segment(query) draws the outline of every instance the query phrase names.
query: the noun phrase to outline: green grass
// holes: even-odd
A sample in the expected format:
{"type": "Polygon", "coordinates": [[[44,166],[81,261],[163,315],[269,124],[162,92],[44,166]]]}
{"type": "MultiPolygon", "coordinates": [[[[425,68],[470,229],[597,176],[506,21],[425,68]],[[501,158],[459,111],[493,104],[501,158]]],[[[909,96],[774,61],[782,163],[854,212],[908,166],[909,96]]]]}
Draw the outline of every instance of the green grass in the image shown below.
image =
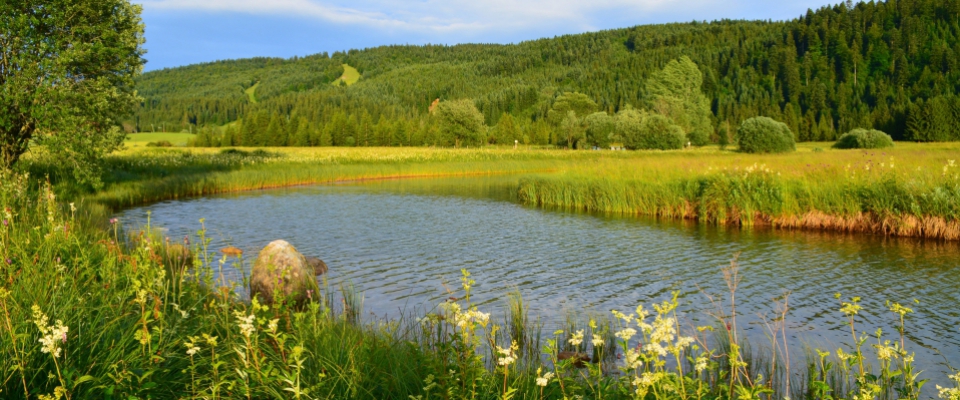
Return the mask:
{"type": "MultiPolygon", "coordinates": [[[[784,371],[783,350],[737,341],[735,320],[717,319],[717,334],[706,334],[677,319],[675,300],[661,305],[656,315],[644,318],[658,334],[625,320],[598,316],[593,324],[575,318],[559,333],[546,326],[542,348],[540,327],[528,321],[521,296],[512,296],[507,318],[485,317],[470,301],[468,275],[463,289],[454,293],[460,308],[429,309],[396,321],[358,321],[344,306],[357,303],[352,292],[324,287],[307,309],[296,310],[281,306],[264,309],[218,287],[219,254],[208,248],[202,221],[197,221],[199,238],[184,245],[148,227],[144,232],[124,232],[107,221],[115,207],[215,192],[352,179],[515,173],[529,174],[519,194],[543,200],[542,204],[624,212],[675,210],[679,218],[691,207],[715,216],[745,207],[765,213],[802,211],[812,205],[841,214],[874,201],[877,210],[898,210],[901,199],[924,194],[928,197],[947,196],[949,206],[958,174],[948,161],[960,153],[956,144],[901,145],[889,152],[832,151],[824,144],[809,144],[790,155],[749,156],[712,148],[667,152],[604,152],[551,150],[390,148],[245,149],[222,152],[204,149],[129,149],[107,159],[104,189],[94,192],[78,187],[55,160],[28,157],[24,166],[35,178],[0,171],[0,286],[0,398],[36,398],[64,389],[70,398],[339,398],[366,399],[459,398],[495,399],[511,393],[516,399],[571,398],[633,399],[638,389],[646,390],[647,399],[724,398],[733,390],[743,399],[770,389],[774,398],[824,398],[828,389],[835,398],[850,398],[859,390],[876,390],[869,398],[919,398],[915,373],[903,353],[888,362],[880,358],[878,349],[889,350],[890,344],[844,345],[846,354],[862,354],[866,367],[838,361],[839,353],[810,358],[807,371],[784,371]],[[659,344],[680,350],[665,357],[651,348],[637,354],[643,366],[627,365],[629,346],[612,335],[631,325],[648,345],[656,335],[659,344]],[[606,361],[582,370],[558,359],[560,351],[577,351],[606,361]],[[506,352],[517,357],[507,368],[496,365],[506,352]],[[535,380],[547,372],[556,374],[541,388],[535,380]],[[515,351],[493,352],[497,347],[509,349],[514,338],[522,342],[515,351]],[[681,344],[679,335],[690,335],[699,347],[681,344]],[[653,379],[649,386],[636,386],[638,375],[653,379]],[[569,342],[582,329],[584,340],[578,344],[569,342]],[[859,200],[847,196],[848,188],[857,188],[859,200]],[[595,346],[592,335],[598,335],[605,345],[595,346]],[[794,376],[789,392],[785,376],[794,376]],[[769,380],[753,381],[759,373],[769,380]]],[[[917,213],[950,215],[921,201],[917,213]]],[[[888,333],[904,326],[893,313],[888,333]]],[[[862,317],[852,314],[854,330],[862,317]]],[[[837,312],[838,325],[847,317],[837,312]]]]}
{"type": "Polygon", "coordinates": [[[340,85],[342,81],[348,86],[355,84],[360,79],[361,75],[357,69],[347,64],[343,64],[344,72],[342,76],[338,79],[331,83],[334,85],[340,85]]]}
{"type": "Polygon", "coordinates": [[[189,140],[195,137],[195,134],[185,133],[137,133],[133,134],[128,134],[125,142],[125,146],[131,148],[141,148],[146,147],[148,143],[154,143],[166,141],[175,146],[186,146],[189,140]]]}
{"type": "Polygon", "coordinates": [[[258,103],[255,92],[260,83],[259,81],[252,86],[244,90],[244,91],[247,95],[250,102],[254,104],[258,103]]]}

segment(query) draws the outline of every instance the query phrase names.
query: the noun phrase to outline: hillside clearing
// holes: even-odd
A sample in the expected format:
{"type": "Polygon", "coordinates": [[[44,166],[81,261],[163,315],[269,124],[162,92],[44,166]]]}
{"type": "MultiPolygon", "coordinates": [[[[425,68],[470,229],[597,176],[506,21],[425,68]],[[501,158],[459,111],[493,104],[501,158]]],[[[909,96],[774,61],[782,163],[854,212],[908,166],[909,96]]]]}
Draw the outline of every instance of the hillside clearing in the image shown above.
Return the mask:
{"type": "Polygon", "coordinates": [[[355,84],[360,79],[360,75],[359,71],[355,68],[347,64],[343,64],[344,73],[340,78],[331,83],[334,85],[340,85],[341,82],[344,82],[348,86],[355,84]]]}

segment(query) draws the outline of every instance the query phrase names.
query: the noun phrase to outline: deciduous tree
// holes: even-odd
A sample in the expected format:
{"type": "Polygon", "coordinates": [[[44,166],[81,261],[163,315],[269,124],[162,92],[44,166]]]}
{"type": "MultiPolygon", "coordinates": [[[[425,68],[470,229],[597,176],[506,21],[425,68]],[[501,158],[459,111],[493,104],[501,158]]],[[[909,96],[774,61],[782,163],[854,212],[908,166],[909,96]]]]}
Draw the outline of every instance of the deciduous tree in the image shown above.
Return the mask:
{"type": "Polygon", "coordinates": [[[143,64],[143,25],[140,17],[141,7],[124,0],[22,0],[0,2],[0,167],[12,167],[32,145],[40,146],[75,171],[76,178],[98,183],[95,172],[98,159],[121,146],[124,135],[119,128],[121,121],[138,102],[133,79],[141,72],[143,64]]]}

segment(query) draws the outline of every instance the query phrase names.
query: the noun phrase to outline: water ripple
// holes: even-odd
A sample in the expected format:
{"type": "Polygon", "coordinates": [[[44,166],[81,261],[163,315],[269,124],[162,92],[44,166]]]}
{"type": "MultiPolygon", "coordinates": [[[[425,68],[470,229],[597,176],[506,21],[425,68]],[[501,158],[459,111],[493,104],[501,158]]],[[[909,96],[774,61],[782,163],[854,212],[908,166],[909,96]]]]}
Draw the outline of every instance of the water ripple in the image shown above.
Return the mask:
{"type": "MultiPolygon", "coordinates": [[[[728,291],[720,271],[735,253],[740,253],[741,281],[738,291],[738,321],[751,337],[764,342],[763,315],[773,316],[775,299],[790,290],[789,334],[800,347],[805,343],[835,347],[849,341],[849,328],[841,317],[835,293],[863,297],[863,312],[858,322],[860,330],[895,333],[895,319],[884,304],[888,300],[909,304],[916,310],[908,327],[908,346],[917,352],[918,367],[929,372],[935,383],[943,370],[936,348],[949,360],[960,360],[960,290],[959,245],[834,234],[723,229],[687,223],[536,210],[510,202],[505,185],[435,180],[421,186],[414,180],[288,189],[162,203],[123,212],[120,217],[129,228],[143,225],[150,209],[152,225],[166,228],[171,238],[192,235],[199,227],[198,218],[205,217],[214,250],[229,244],[245,249],[249,261],[271,240],[285,238],[305,254],[322,257],[332,269],[327,277],[332,287],[351,283],[364,293],[366,309],[379,316],[398,316],[402,310],[434,304],[450,296],[445,290],[459,288],[459,269],[468,268],[477,282],[473,297],[487,309],[501,309],[506,293],[519,290],[535,316],[550,324],[563,322],[566,312],[629,310],[669,298],[672,291],[682,291],[682,311],[693,321],[708,323],[713,319],[705,314],[714,309],[705,294],[720,298],[728,291]]],[[[238,280],[241,272],[232,269],[229,278],[238,280]]]]}

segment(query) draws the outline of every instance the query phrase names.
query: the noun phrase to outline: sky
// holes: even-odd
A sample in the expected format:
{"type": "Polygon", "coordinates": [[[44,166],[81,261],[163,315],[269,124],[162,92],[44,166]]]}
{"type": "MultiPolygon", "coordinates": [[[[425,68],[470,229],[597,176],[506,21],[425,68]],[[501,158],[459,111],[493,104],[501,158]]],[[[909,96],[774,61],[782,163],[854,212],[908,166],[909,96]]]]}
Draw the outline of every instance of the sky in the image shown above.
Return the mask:
{"type": "Polygon", "coordinates": [[[211,61],[266,56],[283,58],[396,44],[514,43],[540,38],[649,24],[723,19],[780,20],[796,18],[807,11],[839,0],[402,0],[133,0],[143,6],[142,17],[146,27],[147,71],[211,61]]]}

